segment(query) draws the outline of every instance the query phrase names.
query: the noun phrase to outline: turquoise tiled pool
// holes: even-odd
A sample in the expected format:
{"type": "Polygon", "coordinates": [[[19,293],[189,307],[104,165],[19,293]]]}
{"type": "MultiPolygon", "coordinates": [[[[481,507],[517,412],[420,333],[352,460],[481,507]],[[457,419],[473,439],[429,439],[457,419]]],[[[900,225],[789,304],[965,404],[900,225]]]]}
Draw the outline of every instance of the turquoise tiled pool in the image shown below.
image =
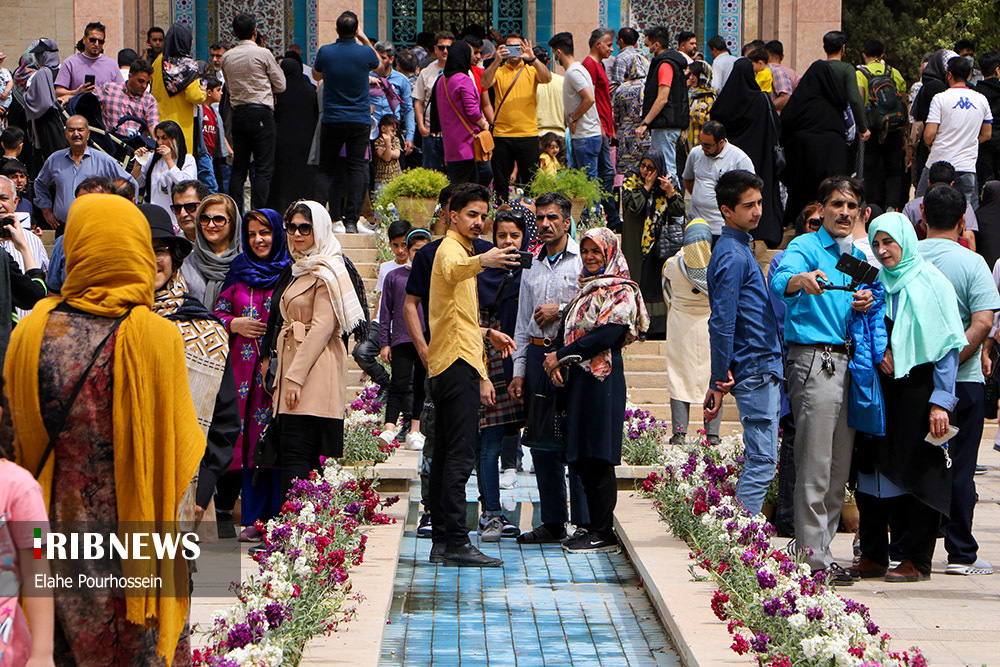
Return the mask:
{"type": "MultiPolygon", "coordinates": [[[[519,545],[511,538],[496,544],[479,544],[474,532],[470,536],[485,553],[503,558],[504,567],[483,569],[436,566],[428,562],[431,540],[416,538],[414,530],[418,519],[418,503],[412,502],[395,582],[393,603],[383,645],[380,665],[482,666],[549,665],[677,666],[681,663],[644,592],[636,572],[624,554],[569,555],[558,545],[519,545]]],[[[521,473],[519,488],[500,491],[509,518],[523,529],[530,528],[532,515],[538,512],[534,476],[521,473]]],[[[470,527],[475,525],[477,489],[474,476],[468,487],[470,527]]]]}

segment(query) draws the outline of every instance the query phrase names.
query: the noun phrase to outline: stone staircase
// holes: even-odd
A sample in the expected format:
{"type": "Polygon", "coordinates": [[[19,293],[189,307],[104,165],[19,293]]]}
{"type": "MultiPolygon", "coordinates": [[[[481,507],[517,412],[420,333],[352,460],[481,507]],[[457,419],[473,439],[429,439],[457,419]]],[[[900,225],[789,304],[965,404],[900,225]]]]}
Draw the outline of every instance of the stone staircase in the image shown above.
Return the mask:
{"type": "MultiPolygon", "coordinates": [[[[662,341],[644,341],[634,343],[626,348],[624,354],[629,397],[632,402],[649,411],[658,419],[670,421],[669,395],[665,387],[665,366],[666,344],[662,341]]],[[[378,262],[375,236],[364,234],[336,234],[346,255],[353,262],[365,281],[367,291],[370,296],[374,291],[378,270],[378,262]]],[[[723,433],[728,433],[738,425],[738,414],[735,404],[731,399],[726,399],[723,410],[723,433]]],[[[348,398],[353,399],[354,394],[362,387],[363,373],[351,358],[349,364],[349,377],[348,398]]],[[[691,406],[691,427],[701,424],[700,406],[691,406]]],[[[370,308],[376,307],[374,301],[370,299],[370,308]]]]}

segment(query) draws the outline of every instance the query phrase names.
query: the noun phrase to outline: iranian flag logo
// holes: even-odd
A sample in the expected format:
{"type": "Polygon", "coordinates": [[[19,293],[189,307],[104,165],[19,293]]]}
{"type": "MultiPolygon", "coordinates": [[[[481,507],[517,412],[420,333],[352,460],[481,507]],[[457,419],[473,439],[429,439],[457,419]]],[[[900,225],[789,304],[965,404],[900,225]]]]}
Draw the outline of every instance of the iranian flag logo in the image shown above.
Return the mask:
{"type": "Polygon", "coordinates": [[[38,560],[42,558],[42,551],[41,547],[42,543],[41,534],[41,529],[36,527],[34,530],[34,559],[38,560]]]}

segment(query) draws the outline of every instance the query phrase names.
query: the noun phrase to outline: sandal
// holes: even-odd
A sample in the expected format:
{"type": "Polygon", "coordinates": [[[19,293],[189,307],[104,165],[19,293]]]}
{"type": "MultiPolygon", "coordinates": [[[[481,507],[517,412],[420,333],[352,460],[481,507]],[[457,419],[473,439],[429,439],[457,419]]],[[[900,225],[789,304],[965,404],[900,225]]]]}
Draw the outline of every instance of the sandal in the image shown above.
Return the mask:
{"type": "Polygon", "coordinates": [[[515,538],[518,544],[538,544],[559,543],[566,538],[565,529],[557,533],[551,530],[545,523],[528,532],[522,533],[515,538]]]}

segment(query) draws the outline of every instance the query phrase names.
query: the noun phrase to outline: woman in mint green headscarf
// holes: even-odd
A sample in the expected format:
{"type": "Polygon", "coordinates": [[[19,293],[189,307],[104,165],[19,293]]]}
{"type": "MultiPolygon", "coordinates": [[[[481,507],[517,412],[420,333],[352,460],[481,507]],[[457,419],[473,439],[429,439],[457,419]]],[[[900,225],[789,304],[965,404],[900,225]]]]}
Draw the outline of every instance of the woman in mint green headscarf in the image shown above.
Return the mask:
{"type": "Polygon", "coordinates": [[[947,451],[925,441],[929,434],[936,438],[949,432],[949,412],[956,406],[955,385],[960,351],[967,343],[953,286],[939,270],[920,256],[914,226],[902,214],[890,213],[877,217],[868,228],[872,250],[883,267],[879,275],[886,292],[886,325],[890,333],[890,344],[879,370],[886,411],[886,435],[860,444],[857,449],[858,489],[856,497],[861,517],[859,537],[862,556],[852,569],[862,577],[885,576],[886,582],[911,582],[929,578],[935,542],[942,521],[950,511],[951,478],[947,451]],[[900,566],[888,571],[889,545],[886,527],[892,514],[894,527],[905,532],[900,566]]]}

